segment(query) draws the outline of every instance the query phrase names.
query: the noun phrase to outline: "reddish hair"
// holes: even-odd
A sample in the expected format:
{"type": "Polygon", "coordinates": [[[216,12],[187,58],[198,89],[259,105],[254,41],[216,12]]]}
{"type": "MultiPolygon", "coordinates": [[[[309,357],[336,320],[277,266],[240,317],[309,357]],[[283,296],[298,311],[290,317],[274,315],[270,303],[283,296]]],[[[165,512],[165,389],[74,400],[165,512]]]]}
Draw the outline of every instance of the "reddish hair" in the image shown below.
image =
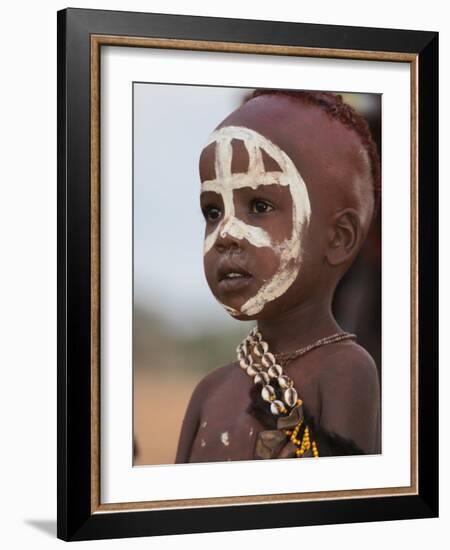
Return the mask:
{"type": "Polygon", "coordinates": [[[313,105],[318,107],[332,118],[342,123],[343,125],[357,133],[368,155],[371,168],[372,186],[374,201],[374,207],[373,218],[375,217],[379,207],[381,198],[381,178],[380,159],[377,147],[374,141],[368,124],[365,118],[352,107],[344,102],[341,95],[328,92],[295,90],[265,89],[256,89],[245,101],[245,103],[254,98],[264,95],[279,95],[291,97],[305,104],[313,105]]]}

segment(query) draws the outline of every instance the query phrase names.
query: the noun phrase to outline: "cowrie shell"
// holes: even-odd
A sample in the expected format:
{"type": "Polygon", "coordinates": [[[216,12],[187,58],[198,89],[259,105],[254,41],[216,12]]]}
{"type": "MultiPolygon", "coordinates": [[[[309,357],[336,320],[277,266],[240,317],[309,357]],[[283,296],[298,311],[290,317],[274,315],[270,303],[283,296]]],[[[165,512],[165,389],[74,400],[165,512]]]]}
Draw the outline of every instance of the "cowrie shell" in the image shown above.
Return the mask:
{"type": "Polygon", "coordinates": [[[279,400],[276,400],[271,403],[270,407],[272,414],[277,415],[281,414],[285,409],[285,407],[283,403],[279,400]]]}
{"type": "Polygon", "coordinates": [[[276,365],[272,365],[268,370],[269,377],[273,378],[277,378],[281,376],[283,371],[280,365],[274,364],[276,365]]]}
{"type": "Polygon", "coordinates": [[[292,380],[285,375],[282,375],[278,377],[278,382],[279,386],[283,389],[286,389],[292,386],[293,384],[292,380]]]}
{"type": "Polygon", "coordinates": [[[264,354],[261,360],[262,365],[266,367],[269,367],[275,364],[276,362],[275,356],[270,352],[268,352],[264,354]]]}
{"type": "Polygon", "coordinates": [[[246,371],[248,375],[253,377],[254,376],[259,373],[258,369],[251,365],[246,369],[246,371]]]}
{"type": "Polygon", "coordinates": [[[268,346],[267,342],[261,341],[256,344],[254,348],[254,352],[256,356],[261,357],[268,351],[268,346]]]}
{"type": "Polygon", "coordinates": [[[265,385],[269,383],[270,379],[267,373],[265,372],[260,372],[255,376],[254,381],[255,384],[260,384],[265,385]]]}
{"type": "Polygon", "coordinates": [[[265,385],[262,389],[261,394],[262,398],[267,402],[271,402],[275,399],[276,395],[275,391],[273,387],[269,385],[265,385]]]}
{"type": "Polygon", "coordinates": [[[298,396],[297,392],[295,388],[289,387],[291,388],[286,389],[284,393],[284,400],[286,404],[290,407],[293,407],[297,402],[298,396]]]}

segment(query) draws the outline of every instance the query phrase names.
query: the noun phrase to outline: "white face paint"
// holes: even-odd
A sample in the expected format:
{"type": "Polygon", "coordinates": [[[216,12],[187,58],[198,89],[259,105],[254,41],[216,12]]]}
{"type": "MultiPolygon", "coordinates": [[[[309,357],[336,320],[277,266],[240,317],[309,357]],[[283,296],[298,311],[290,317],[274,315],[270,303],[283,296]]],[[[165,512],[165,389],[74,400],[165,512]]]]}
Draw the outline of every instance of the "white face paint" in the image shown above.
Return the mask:
{"type": "Polygon", "coordinates": [[[212,191],[221,195],[224,206],[223,218],[212,233],[206,237],[204,244],[205,256],[214,245],[219,234],[223,237],[228,234],[236,239],[245,239],[252,245],[258,247],[269,247],[279,255],[279,267],[275,274],[261,286],[257,293],[243,304],[239,311],[222,304],[231,315],[245,314],[250,316],[260,312],[266,304],[284,294],[296,278],[300,268],[302,256],[301,243],[301,234],[310,221],[311,209],[308,192],[304,181],[293,162],[283,150],[259,133],[249,128],[237,126],[226,126],[212,133],[205,147],[214,142],[216,143],[215,160],[215,169],[216,179],[203,181],[202,191],[212,191]],[[233,190],[245,187],[256,189],[260,186],[278,184],[288,187],[292,198],[292,216],[293,224],[291,236],[280,243],[274,243],[270,235],[263,229],[246,223],[236,217],[233,200],[233,190]],[[232,139],[242,140],[249,154],[249,167],[246,173],[232,173],[232,139]],[[263,163],[262,150],[278,163],[281,171],[266,171],[263,163]]]}
{"type": "Polygon", "coordinates": [[[229,446],[230,441],[229,438],[229,434],[226,430],[226,432],[221,433],[220,438],[221,441],[224,446],[229,446]]]}

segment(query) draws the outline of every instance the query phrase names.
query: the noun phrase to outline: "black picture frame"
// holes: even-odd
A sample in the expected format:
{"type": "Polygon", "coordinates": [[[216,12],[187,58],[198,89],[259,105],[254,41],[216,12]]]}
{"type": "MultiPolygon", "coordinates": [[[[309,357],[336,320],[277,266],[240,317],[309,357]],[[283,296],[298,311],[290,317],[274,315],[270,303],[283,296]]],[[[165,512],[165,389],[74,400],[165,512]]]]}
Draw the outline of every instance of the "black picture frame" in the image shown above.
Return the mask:
{"type": "Polygon", "coordinates": [[[58,504],[57,536],[66,541],[312,525],[436,517],[438,513],[438,101],[438,33],[434,32],[171,15],[78,9],[67,9],[58,12],[58,391],[58,504]],[[417,253],[418,277],[417,300],[418,367],[417,376],[417,494],[292,502],[215,506],[185,507],[171,509],[129,510],[125,504],[121,511],[101,511],[93,499],[93,486],[98,483],[96,466],[92,460],[92,432],[98,428],[92,416],[92,395],[100,382],[92,377],[92,360],[99,351],[92,339],[92,264],[96,261],[92,243],[92,181],[96,176],[92,171],[92,60],[93,36],[149,38],[194,41],[198,44],[213,42],[233,44],[326,49],[332,58],[339,51],[358,57],[362,51],[412,55],[416,66],[417,103],[416,107],[417,147],[413,154],[417,160],[417,253]]]}

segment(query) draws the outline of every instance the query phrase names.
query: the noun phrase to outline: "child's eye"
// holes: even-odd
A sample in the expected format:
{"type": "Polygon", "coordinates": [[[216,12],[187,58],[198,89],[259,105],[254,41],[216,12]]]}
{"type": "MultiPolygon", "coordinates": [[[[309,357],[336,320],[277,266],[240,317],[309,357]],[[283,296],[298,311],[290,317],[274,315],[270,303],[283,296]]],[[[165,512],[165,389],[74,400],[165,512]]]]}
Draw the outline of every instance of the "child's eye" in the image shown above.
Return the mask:
{"type": "Polygon", "coordinates": [[[266,201],[261,199],[257,199],[251,202],[251,212],[256,214],[265,213],[269,212],[274,209],[272,205],[266,201]]]}
{"type": "Polygon", "coordinates": [[[212,222],[216,221],[220,218],[221,214],[221,210],[219,208],[215,207],[205,207],[203,210],[203,214],[205,218],[206,221],[212,221],[212,222]]]}

